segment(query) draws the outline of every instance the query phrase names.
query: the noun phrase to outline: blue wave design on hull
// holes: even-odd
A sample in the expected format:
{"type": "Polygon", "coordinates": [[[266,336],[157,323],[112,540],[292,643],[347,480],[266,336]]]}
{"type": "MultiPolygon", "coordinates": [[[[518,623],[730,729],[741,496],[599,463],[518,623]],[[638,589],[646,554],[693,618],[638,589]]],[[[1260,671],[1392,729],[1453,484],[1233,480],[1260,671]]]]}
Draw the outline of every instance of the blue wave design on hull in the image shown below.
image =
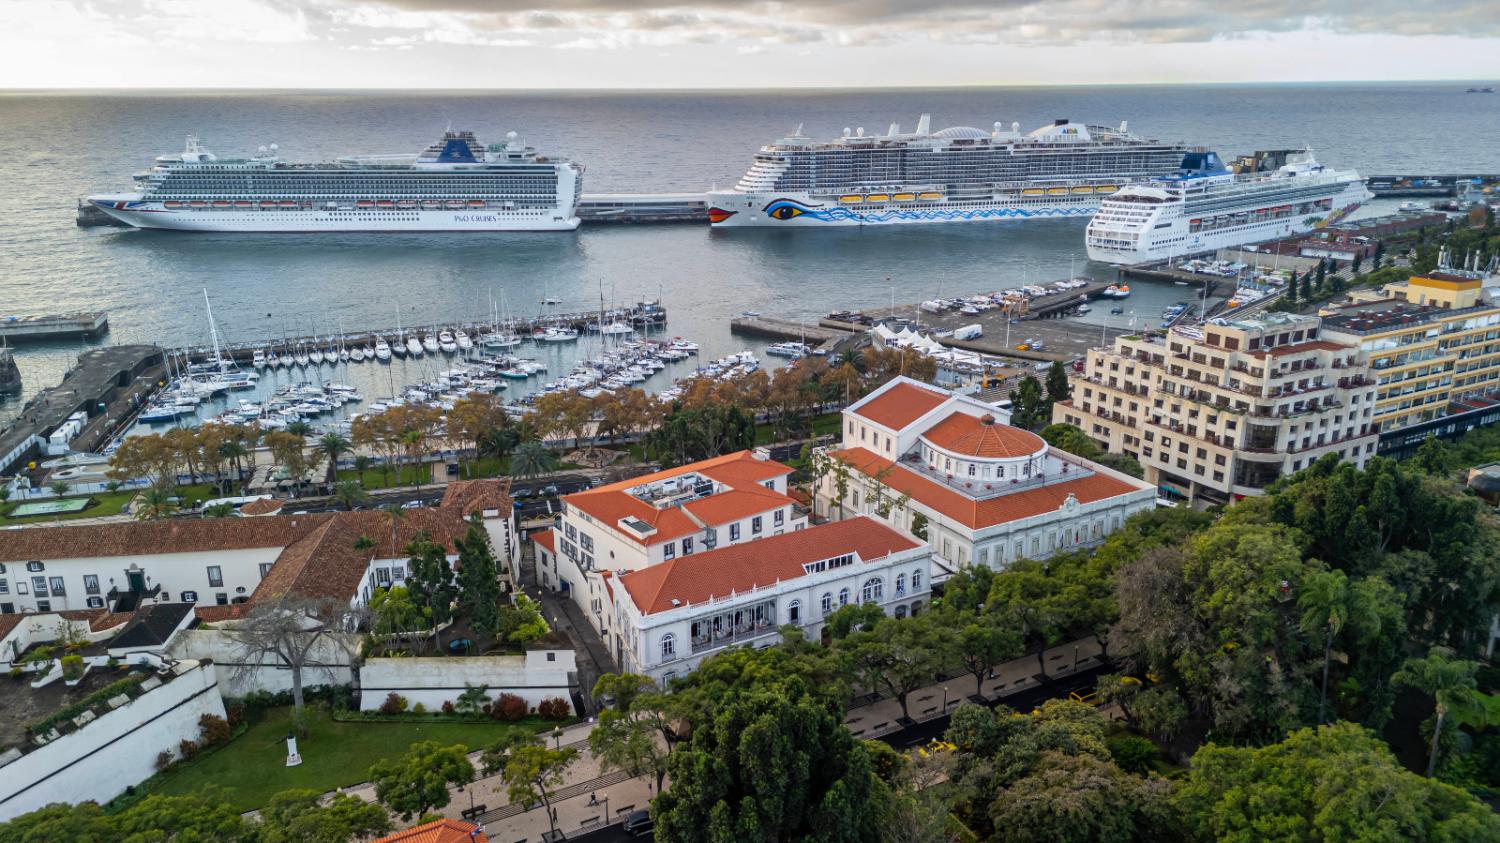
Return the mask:
{"type": "Polygon", "coordinates": [[[1095,208],[1053,208],[1033,210],[1021,208],[999,208],[964,210],[897,210],[875,213],[863,214],[844,208],[808,209],[799,215],[825,222],[840,222],[883,223],[895,221],[966,221],[990,219],[1045,217],[1068,217],[1087,216],[1096,212],[1095,208]]]}

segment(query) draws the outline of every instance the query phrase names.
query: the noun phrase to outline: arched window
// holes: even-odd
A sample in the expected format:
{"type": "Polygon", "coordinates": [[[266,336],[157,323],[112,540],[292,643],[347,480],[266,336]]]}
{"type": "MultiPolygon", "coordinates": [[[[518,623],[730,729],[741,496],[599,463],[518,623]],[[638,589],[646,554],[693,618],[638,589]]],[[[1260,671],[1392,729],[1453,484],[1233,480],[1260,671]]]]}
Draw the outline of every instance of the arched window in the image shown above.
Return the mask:
{"type": "Polygon", "coordinates": [[[824,593],[821,598],[821,610],[823,615],[826,616],[830,614],[833,610],[832,593],[824,593]]]}
{"type": "Polygon", "coordinates": [[[788,619],[789,623],[795,624],[800,622],[800,600],[792,600],[788,605],[788,619]]]}
{"type": "Polygon", "coordinates": [[[911,616],[916,617],[919,613],[922,607],[922,601],[916,601],[911,604],[911,616]]]}
{"type": "Polygon", "coordinates": [[[850,597],[850,590],[846,587],[839,590],[838,602],[840,606],[848,605],[850,597]]]}
{"type": "Polygon", "coordinates": [[[904,574],[898,574],[895,581],[895,592],[897,596],[901,596],[905,594],[906,590],[906,575],[904,574]]]}
{"type": "Polygon", "coordinates": [[[675,635],[671,633],[666,633],[661,640],[661,652],[663,660],[667,660],[675,658],[675,635]]]}
{"type": "Polygon", "coordinates": [[[862,591],[862,602],[867,603],[883,601],[884,584],[882,577],[872,577],[863,584],[862,591]]]}
{"type": "Polygon", "coordinates": [[[912,586],[913,590],[919,590],[922,586],[922,573],[919,568],[912,573],[912,586]]]}
{"type": "Polygon", "coordinates": [[[895,610],[895,618],[900,619],[907,617],[907,609],[905,605],[898,605],[895,610]]]}

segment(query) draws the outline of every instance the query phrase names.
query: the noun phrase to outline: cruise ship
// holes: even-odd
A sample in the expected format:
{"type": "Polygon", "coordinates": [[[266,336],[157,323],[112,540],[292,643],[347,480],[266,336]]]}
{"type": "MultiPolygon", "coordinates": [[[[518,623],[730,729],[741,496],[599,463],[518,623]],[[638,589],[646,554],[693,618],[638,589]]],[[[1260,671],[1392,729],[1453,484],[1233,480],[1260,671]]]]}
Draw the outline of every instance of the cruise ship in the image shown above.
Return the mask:
{"type": "Polygon", "coordinates": [[[297,163],[282,161],[274,144],[245,159],[220,159],[190,135],[183,153],[158,157],[150,170],[136,176],[138,192],[89,196],[88,201],[109,215],[138,228],[209,232],[300,232],[569,231],[580,225],[575,211],[582,187],[582,167],[572,162],[544,157],[509,133],[504,144],[482,145],[471,131],[449,131],[419,154],[348,156],[329,163],[297,163]]]}
{"type": "Polygon", "coordinates": [[[1142,138],[1131,133],[1124,122],[1117,129],[1062,119],[1023,135],[1017,122],[1007,130],[997,121],[990,131],[960,126],[930,132],[930,116],[923,114],[915,132],[905,133],[894,123],[883,136],[845,128],[842,138],[824,142],[805,137],[800,126],[789,136],[759,149],[751,168],[732,190],[708,193],[709,217],[713,227],[862,225],[967,222],[1082,217],[1094,213],[1103,198],[1129,183],[1172,172],[1192,147],[1142,138]]]}
{"type": "Polygon", "coordinates": [[[1124,188],[1106,199],[1086,229],[1086,247],[1091,260],[1127,265],[1153,262],[1304,233],[1345,216],[1372,197],[1363,180],[1354,170],[1334,170],[1319,164],[1308,149],[1278,153],[1278,166],[1269,171],[1231,172],[1215,152],[1189,153],[1174,174],[1124,188]]]}

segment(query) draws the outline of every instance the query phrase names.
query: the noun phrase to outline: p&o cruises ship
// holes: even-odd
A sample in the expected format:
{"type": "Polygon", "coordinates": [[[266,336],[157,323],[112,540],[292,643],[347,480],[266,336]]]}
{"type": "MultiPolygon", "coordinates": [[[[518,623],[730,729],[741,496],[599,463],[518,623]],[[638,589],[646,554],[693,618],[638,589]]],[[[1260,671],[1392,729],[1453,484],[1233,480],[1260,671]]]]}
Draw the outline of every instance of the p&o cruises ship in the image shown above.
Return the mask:
{"type": "Polygon", "coordinates": [[[1123,185],[1172,172],[1192,147],[1142,138],[1128,131],[1128,123],[1115,128],[1059,120],[1022,136],[1018,122],[1006,130],[997,121],[991,131],[959,126],[930,132],[930,115],[922,115],[915,132],[904,133],[893,123],[885,135],[865,135],[863,128],[826,143],[804,137],[800,125],[791,135],[760,149],[750,169],[733,190],[708,193],[709,217],[714,227],[856,225],[967,222],[1086,216],[1123,185]]]}
{"type": "MultiPolygon", "coordinates": [[[[1333,170],[1318,163],[1308,149],[1272,153],[1276,169],[1234,175],[1214,152],[1187,154],[1176,174],[1125,188],[1106,199],[1085,230],[1089,259],[1123,265],[1148,263],[1307,232],[1341,218],[1372,197],[1363,180],[1354,170],[1333,170]]],[[[1255,166],[1264,166],[1264,159],[1257,156],[1255,166]]]]}
{"type": "Polygon", "coordinates": [[[293,163],[280,160],[274,144],[248,159],[219,159],[191,135],[182,154],[159,156],[153,169],[135,176],[140,192],[89,196],[87,200],[109,215],[135,227],[210,232],[390,231],[394,232],[574,230],[580,223],[575,211],[582,187],[582,167],[569,161],[543,157],[508,133],[506,143],[483,147],[471,131],[450,131],[418,155],[373,155],[344,157],[330,163],[293,163]]]}

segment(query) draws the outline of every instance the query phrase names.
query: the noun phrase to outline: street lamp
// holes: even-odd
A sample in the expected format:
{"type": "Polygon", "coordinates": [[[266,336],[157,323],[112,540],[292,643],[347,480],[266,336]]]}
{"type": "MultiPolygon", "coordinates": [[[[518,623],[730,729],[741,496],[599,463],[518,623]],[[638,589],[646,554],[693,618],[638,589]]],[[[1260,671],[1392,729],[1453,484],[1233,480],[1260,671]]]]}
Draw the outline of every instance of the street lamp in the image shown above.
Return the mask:
{"type": "Polygon", "coordinates": [[[555,749],[560,750],[560,740],[562,735],[562,731],[560,727],[556,727],[553,732],[553,736],[555,741],[555,749]]]}
{"type": "MultiPolygon", "coordinates": [[[[603,824],[608,825],[610,820],[609,805],[609,796],[606,794],[602,801],[603,807],[603,824]]],[[[594,793],[591,793],[590,799],[587,804],[590,807],[598,807],[601,803],[594,793]]]]}
{"type": "Polygon", "coordinates": [[[943,706],[942,712],[946,713],[948,700],[948,692],[949,690],[947,686],[944,686],[943,691],[944,691],[943,706]]]}
{"type": "Polygon", "coordinates": [[[1075,644],[1074,647],[1074,652],[1072,672],[1076,672],[1079,650],[1079,645],[1075,644]]]}

